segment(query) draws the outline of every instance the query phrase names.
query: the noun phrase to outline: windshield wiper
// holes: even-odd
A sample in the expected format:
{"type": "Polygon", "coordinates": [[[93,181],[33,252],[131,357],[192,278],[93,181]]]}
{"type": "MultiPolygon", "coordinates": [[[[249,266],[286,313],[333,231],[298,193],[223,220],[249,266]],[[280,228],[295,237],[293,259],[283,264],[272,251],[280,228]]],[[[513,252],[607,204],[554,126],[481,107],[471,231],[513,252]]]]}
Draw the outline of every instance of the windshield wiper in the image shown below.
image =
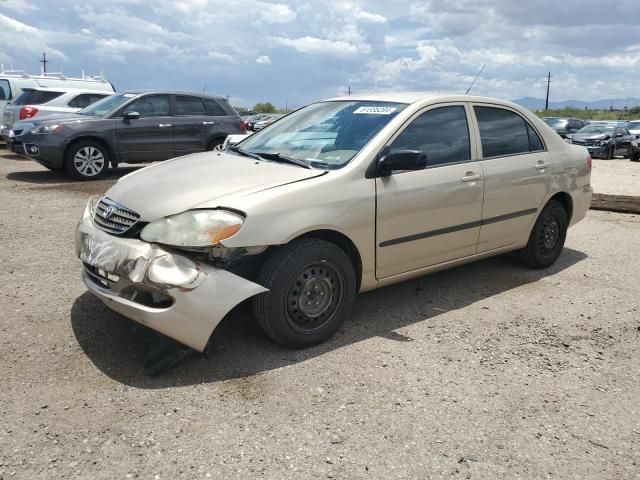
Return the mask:
{"type": "Polygon", "coordinates": [[[276,161],[284,163],[288,163],[312,170],[310,163],[304,160],[298,159],[291,157],[283,156],[278,153],[261,153],[260,155],[265,158],[276,161]]]}
{"type": "Polygon", "coordinates": [[[233,145],[235,146],[231,146],[226,150],[229,150],[239,154],[245,156],[256,159],[257,160],[264,160],[261,156],[251,152],[244,150],[241,147],[233,145]]]}

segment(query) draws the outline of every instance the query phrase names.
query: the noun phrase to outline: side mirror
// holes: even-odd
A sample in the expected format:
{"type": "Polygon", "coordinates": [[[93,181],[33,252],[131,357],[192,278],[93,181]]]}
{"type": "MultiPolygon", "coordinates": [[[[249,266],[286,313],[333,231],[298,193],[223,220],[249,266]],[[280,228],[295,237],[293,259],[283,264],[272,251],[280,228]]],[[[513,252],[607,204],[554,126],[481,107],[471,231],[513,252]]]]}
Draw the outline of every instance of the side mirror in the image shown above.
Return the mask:
{"type": "Polygon", "coordinates": [[[398,150],[387,154],[380,158],[378,162],[378,173],[383,176],[391,175],[392,171],[413,170],[423,170],[427,165],[427,156],[424,152],[415,150],[398,150]]]}
{"type": "Polygon", "coordinates": [[[125,119],[123,120],[136,120],[140,118],[140,113],[135,111],[127,111],[129,112],[124,112],[123,118],[125,119]]]}

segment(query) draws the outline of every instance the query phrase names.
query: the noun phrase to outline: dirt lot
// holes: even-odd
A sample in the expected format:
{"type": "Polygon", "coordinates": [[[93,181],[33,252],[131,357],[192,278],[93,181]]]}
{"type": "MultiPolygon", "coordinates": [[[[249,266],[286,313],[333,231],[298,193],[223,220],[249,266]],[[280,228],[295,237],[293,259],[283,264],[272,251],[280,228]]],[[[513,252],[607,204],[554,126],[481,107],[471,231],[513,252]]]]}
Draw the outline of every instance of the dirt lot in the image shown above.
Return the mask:
{"type": "Polygon", "coordinates": [[[511,254],[361,295],[352,318],[328,344],[303,351],[285,351],[266,339],[243,308],[225,321],[209,349],[160,377],[144,377],[139,354],[149,336],[87,294],[80,280],[80,266],[73,253],[73,229],[89,194],[103,192],[124,169],[105,182],[71,184],[32,162],[0,157],[0,344],[0,478],[142,478],[146,479],[229,478],[500,478],[623,479],[640,478],[640,256],[640,217],[594,211],[568,235],[567,248],[556,265],[543,272],[523,268],[511,254]]]}
{"type": "Polygon", "coordinates": [[[605,160],[593,159],[593,166],[592,185],[596,193],[631,196],[636,196],[640,197],[640,163],[632,162],[627,159],[617,158],[610,160],[605,160]]]}

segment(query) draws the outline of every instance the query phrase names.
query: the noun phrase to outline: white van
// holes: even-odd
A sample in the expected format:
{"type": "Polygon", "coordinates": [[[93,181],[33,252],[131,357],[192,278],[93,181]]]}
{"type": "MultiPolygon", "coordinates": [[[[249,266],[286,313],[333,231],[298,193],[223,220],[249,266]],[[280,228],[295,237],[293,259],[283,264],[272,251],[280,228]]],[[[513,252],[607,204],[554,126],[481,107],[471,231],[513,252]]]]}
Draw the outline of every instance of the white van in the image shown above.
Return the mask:
{"type": "Polygon", "coordinates": [[[18,71],[6,71],[0,68],[0,132],[8,127],[3,123],[5,105],[14,98],[21,94],[23,89],[52,88],[65,88],[81,89],[92,91],[104,91],[114,93],[115,89],[111,83],[103,77],[85,76],[78,78],[70,78],[60,74],[50,74],[34,76],[18,71]]]}

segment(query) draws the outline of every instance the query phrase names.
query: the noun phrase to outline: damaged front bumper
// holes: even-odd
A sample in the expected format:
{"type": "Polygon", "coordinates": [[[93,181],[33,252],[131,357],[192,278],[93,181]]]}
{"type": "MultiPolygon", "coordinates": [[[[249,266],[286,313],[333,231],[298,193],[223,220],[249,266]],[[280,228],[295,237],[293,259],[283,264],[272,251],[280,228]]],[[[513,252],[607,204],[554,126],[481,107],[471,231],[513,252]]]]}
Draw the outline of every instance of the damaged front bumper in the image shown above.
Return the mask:
{"type": "Polygon", "coordinates": [[[147,243],[135,238],[121,238],[106,233],[94,226],[90,201],[76,230],[76,253],[84,264],[83,279],[88,289],[113,310],[150,328],[166,335],[198,351],[203,351],[214,329],[231,309],[246,299],[268,290],[261,286],[227,271],[190,258],[182,252],[169,251],[158,245],[147,243]]]}

